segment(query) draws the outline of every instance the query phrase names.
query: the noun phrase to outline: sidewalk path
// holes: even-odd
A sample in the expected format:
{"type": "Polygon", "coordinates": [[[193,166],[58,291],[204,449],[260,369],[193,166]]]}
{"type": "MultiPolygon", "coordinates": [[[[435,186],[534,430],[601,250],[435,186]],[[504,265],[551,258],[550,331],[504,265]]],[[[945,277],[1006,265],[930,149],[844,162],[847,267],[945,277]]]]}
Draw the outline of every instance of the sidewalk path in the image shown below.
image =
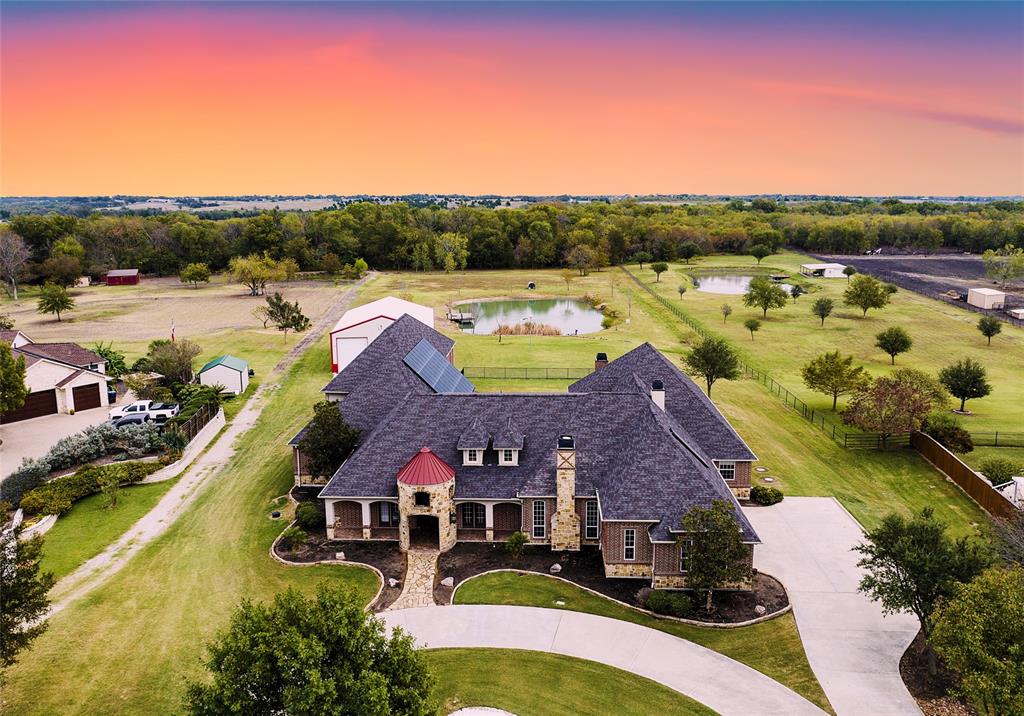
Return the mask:
{"type": "Polygon", "coordinates": [[[338,320],[351,304],[359,287],[376,274],[370,274],[343,293],[338,300],[314,325],[306,334],[278,363],[226,429],[207,451],[197,458],[181,478],[163,497],[152,510],[141,518],[115,542],[58,582],[50,593],[52,604],[49,615],[57,613],[73,601],[100,585],[121,569],[134,554],[166,531],[170,526],[191,504],[201,490],[232,458],[236,440],[254,425],[266,404],[268,391],[277,386],[279,379],[298,357],[338,320]]]}
{"type": "Polygon", "coordinates": [[[899,660],[918,632],[918,620],[910,614],[883,616],[881,607],[856,590],[863,573],[851,548],[863,539],[862,527],[834,498],[790,497],[771,507],[748,507],[744,511],[763,542],[754,551],[754,566],[780,579],[787,588],[808,660],[838,716],[920,716],[920,710],[906,688],[899,673],[899,660]]]}
{"type": "Polygon", "coordinates": [[[386,611],[380,615],[390,627],[401,627],[414,636],[418,646],[425,648],[482,647],[531,650],[577,657],[601,663],[649,678],[690,697],[725,716],[821,716],[824,712],[794,692],[752,668],[696,644],[653,629],[623,621],[579,612],[531,607],[475,605],[440,606],[386,611]]]}
{"type": "Polygon", "coordinates": [[[433,590],[439,553],[438,549],[423,548],[414,546],[407,553],[407,566],[400,596],[388,609],[390,610],[434,606],[433,590]]]}

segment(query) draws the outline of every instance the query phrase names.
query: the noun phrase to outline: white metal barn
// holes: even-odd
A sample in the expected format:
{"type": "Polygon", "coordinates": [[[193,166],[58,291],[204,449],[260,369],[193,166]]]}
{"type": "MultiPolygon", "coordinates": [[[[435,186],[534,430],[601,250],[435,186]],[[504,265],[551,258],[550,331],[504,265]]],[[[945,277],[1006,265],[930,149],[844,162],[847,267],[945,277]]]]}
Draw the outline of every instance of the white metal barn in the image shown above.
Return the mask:
{"type": "Polygon", "coordinates": [[[813,264],[801,264],[801,273],[806,276],[811,277],[836,278],[844,278],[845,274],[843,272],[846,266],[838,263],[817,263],[813,264]]]}
{"type": "Polygon", "coordinates": [[[395,297],[390,296],[350,309],[339,320],[331,332],[331,356],[332,372],[337,373],[342,370],[385,329],[404,314],[408,314],[428,327],[434,327],[434,312],[431,308],[395,297]]]}
{"type": "Polygon", "coordinates": [[[237,395],[243,393],[249,384],[249,367],[246,361],[231,355],[223,355],[208,362],[199,372],[199,382],[203,385],[213,386],[218,385],[223,386],[227,392],[237,395]]]}
{"type": "Polygon", "coordinates": [[[971,288],[968,292],[968,296],[967,300],[968,304],[985,309],[1000,309],[1004,307],[1006,293],[998,290],[987,288],[971,288]]]}

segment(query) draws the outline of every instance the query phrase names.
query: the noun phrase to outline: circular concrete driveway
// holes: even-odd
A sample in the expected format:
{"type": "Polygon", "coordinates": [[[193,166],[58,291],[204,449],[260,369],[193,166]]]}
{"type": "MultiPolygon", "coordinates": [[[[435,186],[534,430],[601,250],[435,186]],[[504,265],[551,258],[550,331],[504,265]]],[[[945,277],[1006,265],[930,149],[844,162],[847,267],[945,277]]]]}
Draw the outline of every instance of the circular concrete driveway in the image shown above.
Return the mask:
{"type": "Polygon", "coordinates": [[[754,669],[696,644],[653,629],[615,619],[571,611],[529,607],[474,605],[424,607],[391,611],[380,614],[389,627],[401,627],[412,635],[420,648],[505,648],[547,652],[591,660],[646,677],[688,696],[725,716],[822,715],[823,711],[791,690],[754,669]]]}

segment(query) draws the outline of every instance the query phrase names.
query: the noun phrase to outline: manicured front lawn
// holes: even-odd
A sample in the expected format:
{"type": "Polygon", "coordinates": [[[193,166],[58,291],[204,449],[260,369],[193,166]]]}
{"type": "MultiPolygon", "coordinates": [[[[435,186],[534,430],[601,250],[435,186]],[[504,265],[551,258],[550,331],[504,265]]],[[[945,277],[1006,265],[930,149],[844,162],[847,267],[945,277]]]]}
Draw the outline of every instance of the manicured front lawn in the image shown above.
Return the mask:
{"type": "Polygon", "coordinates": [[[669,714],[683,716],[708,716],[716,712],[679,693],[653,681],[601,664],[576,658],[546,653],[503,649],[442,649],[423,652],[437,680],[434,693],[444,714],[469,706],[489,706],[525,716],[585,716],[669,714]]]}
{"type": "Polygon", "coordinates": [[[270,402],[253,428],[241,438],[235,456],[167,533],[148,545],[109,581],[52,618],[47,631],[6,675],[9,679],[4,688],[4,712],[22,714],[147,714],[180,712],[185,679],[202,678],[205,644],[226,624],[231,612],[242,598],[267,601],[290,585],[309,593],[322,580],[338,581],[353,589],[359,601],[369,602],[379,585],[375,574],[362,568],[337,566],[289,567],[272,560],[267,550],[284,525],[268,518],[272,503],[292,485],[292,464],[286,441],[309,418],[310,408],[330,374],[325,372],[327,343],[324,338],[302,357],[280,386],[266,398],[270,402]]]}
{"type": "Polygon", "coordinates": [[[89,559],[101,552],[155,505],[177,480],[173,479],[156,483],[131,486],[121,490],[117,507],[110,509],[104,508],[102,495],[98,494],[87,497],[75,503],[71,510],[59,518],[56,524],[45,534],[42,567],[43,571],[50,571],[58,579],[68,574],[89,559]]]}
{"type": "Polygon", "coordinates": [[[480,576],[464,582],[455,593],[455,603],[515,605],[566,609],[619,619],[662,631],[699,644],[746,664],[787,686],[824,709],[831,710],[827,699],[808,664],[793,617],[789,614],[748,627],[729,629],[704,628],[656,618],[586,591],[566,582],[541,575],[500,572],[480,576]]]}

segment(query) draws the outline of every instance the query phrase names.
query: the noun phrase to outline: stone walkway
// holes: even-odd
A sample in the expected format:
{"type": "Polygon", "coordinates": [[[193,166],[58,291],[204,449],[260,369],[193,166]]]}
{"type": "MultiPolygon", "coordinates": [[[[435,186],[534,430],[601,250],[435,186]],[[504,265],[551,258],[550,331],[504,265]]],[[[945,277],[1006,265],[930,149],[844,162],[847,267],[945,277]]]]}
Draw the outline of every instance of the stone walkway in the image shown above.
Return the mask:
{"type": "Polygon", "coordinates": [[[435,548],[413,547],[407,553],[407,567],[401,594],[398,598],[388,609],[395,610],[419,607],[435,606],[433,592],[439,551],[435,548]]]}

